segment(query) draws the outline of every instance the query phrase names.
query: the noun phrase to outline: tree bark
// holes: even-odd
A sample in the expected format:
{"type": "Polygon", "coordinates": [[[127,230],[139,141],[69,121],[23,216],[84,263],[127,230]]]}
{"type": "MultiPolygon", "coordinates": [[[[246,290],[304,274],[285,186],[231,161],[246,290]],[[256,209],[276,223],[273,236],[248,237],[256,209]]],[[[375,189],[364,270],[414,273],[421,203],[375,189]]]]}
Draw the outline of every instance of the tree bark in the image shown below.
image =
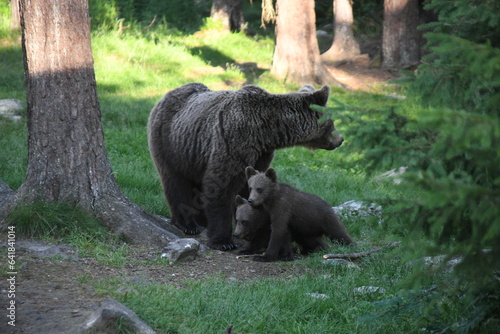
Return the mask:
{"type": "Polygon", "coordinates": [[[21,0],[21,18],[25,75],[27,91],[28,133],[28,165],[26,177],[22,185],[0,210],[0,219],[4,218],[17,204],[37,201],[69,203],[99,218],[111,229],[132,242],[148,244],[162,245],[176,238],[177,229],[171,227],[168,231],[159,227],[162,222],[131,202],[121,191],[115,181],[105,148],[100,108],[97,98],[90,39],[90,23],[87,0],[21,0]]]}
{"type": "Polygon", "coordinates": [[[340,87],[344,87],[328,71],[321,61],[318,44],[316,36],[314,4],[314,0],[277,0],[276,7],[276,42],[271,71],[272,75],[287,82],[295,82],[301,84],[328,84],[340,87]]]}
{"type": "Polygon", "coordinates": [[[225,30],[229,32],[240,31],[244,30],[245,25],[242,8],[242,0],[213,0],[211,10],[211,18],[222,23],[225,30]]]}
{"type": "Polygon", "coordinates": [[[17,30],[21,28],[20,23],[19,0],[10,0],[11,14],[10,30],[17,30]]]}
{"type": "Polygon", "coordinates": [[[334,25],[334,40],[330,49],[321,55],[322,61],[335,62],[354,58],[360,55],[360,49],[359,45],[355,39],[352,27],[354,21],[353,17],[352,4],[352,0],[334,0],[333,3],[334,25]]]}
{"type": "Polygon", "coordinates": [[[384,0],[384,16],[382,46],[382,68],[395,70],[415,65],[419,62],[420,53],[419,36],[417,29],[419,19],[418,0],[384,0]]]}

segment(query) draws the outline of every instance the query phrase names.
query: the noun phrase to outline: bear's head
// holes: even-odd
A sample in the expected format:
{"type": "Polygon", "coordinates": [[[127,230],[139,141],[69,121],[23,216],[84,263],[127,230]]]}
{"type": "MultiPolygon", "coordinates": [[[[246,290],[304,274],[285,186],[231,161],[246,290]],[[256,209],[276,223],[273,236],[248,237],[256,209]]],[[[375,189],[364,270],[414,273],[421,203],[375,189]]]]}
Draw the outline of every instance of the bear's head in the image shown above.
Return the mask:
{"type": "MultiPolygon", "coordinates": [[[[340,134],[332,134],[332,132],[336,130],[333,120],[327,119],[322,123],[320,123],[316,132],[310,140],[299,144],[300,145],[310,149],[318,149],[333,150],[341,145],[344,139],[340,134]]],[[[306,99],[308,107],[315,117],[318,122],[324,117],[324,113],[319,111],[314,110],[309,107],[311,105],[326,106],[329,97],[330,89],[327,85],[316,91],[312,85],[304,85],[299,91],[306,99]]]]}
{"type": "Polygon", "coordinates": [[[273,199],[274,197],[275,190],[278,186],[276,171],[272,168],[268,168],[265,172],[259,172],[249,165],[245,170],[249,190],[250,194],[249,195],[248,202],[250,206],[260,206],[264,203],[269,199],[273,199]]]}
{"type": "Polygon", "coordinates": [[[237,207],[236,210],[236,226],[233,235],[238,238],[244,239],[250,241],[258,234],[260,229],[270,226],[269,216],[262,207],[251,207],[247,200],[238,195],[237,194],[235,201],[237,207]]]}
{"type": "Polygon", "coordinates": [[[342,135],[338,134],[331,133],[336,130],[334,123],[330,118],[323,123],[321,125],[320,129],[319,136],[307,142],[300,145],[312,150],[317,149],[333,150],[338,147],[343,143],[344,139],[342,135]]]}

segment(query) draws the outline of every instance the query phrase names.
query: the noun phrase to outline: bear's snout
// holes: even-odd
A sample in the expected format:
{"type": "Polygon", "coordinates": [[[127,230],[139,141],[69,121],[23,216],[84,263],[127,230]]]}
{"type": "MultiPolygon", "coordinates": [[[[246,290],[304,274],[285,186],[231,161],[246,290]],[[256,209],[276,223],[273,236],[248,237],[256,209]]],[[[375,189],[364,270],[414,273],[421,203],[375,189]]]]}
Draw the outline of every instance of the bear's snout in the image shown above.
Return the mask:
{"type": "Polygon", "coordinates": [[[343,136],[339,134],[337,134],[333,136],[330,142],[330,147],[327,149],[332,150],[333,150],[341,146],[344,140],[343,136]]]}
{"type": "Polygon", "coordinates": [[[253,206],[254,202],[253,199],[249,198],[248,200],[248,204],[251,206],[253,206]]]}

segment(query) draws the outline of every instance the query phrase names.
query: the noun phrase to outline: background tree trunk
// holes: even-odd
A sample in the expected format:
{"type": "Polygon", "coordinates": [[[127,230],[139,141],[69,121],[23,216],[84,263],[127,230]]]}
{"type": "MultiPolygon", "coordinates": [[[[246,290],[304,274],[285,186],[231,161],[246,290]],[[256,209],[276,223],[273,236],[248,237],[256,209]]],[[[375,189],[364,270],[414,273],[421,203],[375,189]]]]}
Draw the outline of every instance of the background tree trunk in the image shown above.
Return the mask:
{"type": "Polygon", "coordinates": [[[19,0],[10,0],[11,14],[10,30],[17,30],[21,28],[20,23],[19,0]]]}
{"type": "Polygon", "coordinates": [[[65,202],[76,206],[98,217],[115,232],[134,242],[160,245],[177,238],[172,232],[177,231],[172,227],[169,232],[159,227],[160,220],[150,215],[126,198],[116,184],[105,149],[100,108],[97,98],[90,39],[90,23],[87,0],[21,0],[21,19],[23,34],[23,52],[27,92],[28,132],[28,165],[26,177],[22,185],[0,211],[0,219],[16,205],[23,202],[43,201],[50,202],[65,202]]]}
{"type": "Polygon", "coordinates": [[[352,26],[354,21],[353,17],[352,4],[352,0],[333,0],[334,28],[334,40],[330,49],[321,55],[322,60],[332,62],[355,58],[355,57],[360,55],[360,47],[354,37],[352,26]]]}
{"type": "Polygon", "coordinates": [[[387,69],[399,69],[414,65],[419,62],[420,54],[419,35],[417,29],[419,21],[418,0],[384,0],[384,16],[383,27],[382,50],[382,68],[387,69]]]}
{"type": "Polygon", "coordinates": [[[242,0],[213,0],[211,10],[211,18],[217,21],[222,22],[225,30],[230,31],[244,31],[244,20],[242,8],[242,0]]]}
{"type": "Polygon", "coordinates": [[[340,87],[343,87],[328,71],[321,61],[316,34],[314,4],[314,0],[277,0],[276,7],[276,42],[271,71],[272,75],[287,82],[295,82],[301,84],[329,84],[340,87]]]}

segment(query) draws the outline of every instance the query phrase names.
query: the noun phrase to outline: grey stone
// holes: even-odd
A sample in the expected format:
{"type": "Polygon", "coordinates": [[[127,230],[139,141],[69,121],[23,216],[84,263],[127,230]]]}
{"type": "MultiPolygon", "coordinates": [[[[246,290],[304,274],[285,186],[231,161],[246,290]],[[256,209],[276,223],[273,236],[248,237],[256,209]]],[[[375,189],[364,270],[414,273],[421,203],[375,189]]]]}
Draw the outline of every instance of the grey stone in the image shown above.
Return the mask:
{"type": "Polygon", "coordinates": [[[316,292],[312,293],[306,293],[306,295],[311,297],[315,299],[326,299],[331,298],[328,295],[316,292]]]}
{"type": "Polygon", "coordinates": [[[403,180],[400,176],[406,172],[408,168],[406,167],[400,167],[388,171],[375,177],[375,180],[379,180],[378,181],[386,179],[390,179],[395,184],[400,184],[403,180]]]}
{"type": "MultiPolygon", "coordinates": [[[[341,218],[347,219],[345,218],[359,217],[366,218],[370,216],[382,216],[383,210],[381,206],[377,204],[363,201],[348,201],[332,208],[341,218]]],[[[379,225],[383,222],[382,218],[379,219],[379,225]]]]}
{"type": "Polygon", "coordinates": [[[66,245],[50,245],[43,242],[38,241],[26,240],[17,240],[16,243],[16,249],[22,250],[26,251],[30,253],[34,256],[42,258],[55,257],[57,256],[63,259],[74,259],[78,258],[76,249],[70,246],[66,245]]]}
{"type": "Polygon", "coordinates": [[[381,294],[385,293],[385,289],[380,287],[372,286],[362,286],[352,290],[356,293],[362,294],[366,294],[381,293],[381,294]]]}
{"type": "Polygon", "coordinates": [[[348,268],[360,269],[360,266],[355,263],[354,262],[343,259],[324,259],[322,262],[323,264],[335,266],[342,266],[348,268]]]}
{"type": "Polygon", "coordinates": [[[163,248],[161,256],[162,258],[166,258],[173,262],[192,260],[197,256],[200,249],[200,244],[197,240],[190,238],[180,238],[182,239],[175,240],[171,242],[165,247],[163,248]]]}
{"type": "Polygon", "coordinates": [[[100,333],[118,333],[118,329],[120,329],[120,333],[123,332],[138,334],[153,334],[156,332],[143,321],[131,310],[117,301],[112,299],[106,299],[101,304],[97,310],[93,312],[80,328],[79,333],[100,333]]]}
{"type": "Polygon", "coordinates": [[[1,99],[0,102],[0,116],[3,116],[11,119],[15,121],[17,121],[21,120],[21,118],[18,114],[22,111],[24,110],[23,102],[19,100],[15,99],[1,99]]]}
{"type": "Polygon", "coordinates": [[[422,263],[424,267],[428,268],[432,270],[436,270],[442,268],[444,273],[451,273],[454,269],[463,259],[463,257],[454,257],[450,259],[445,255],[439,255],[435,256],[427,256],[416,260],[410,261],[407,265],[413,266],[422,263]]]}

